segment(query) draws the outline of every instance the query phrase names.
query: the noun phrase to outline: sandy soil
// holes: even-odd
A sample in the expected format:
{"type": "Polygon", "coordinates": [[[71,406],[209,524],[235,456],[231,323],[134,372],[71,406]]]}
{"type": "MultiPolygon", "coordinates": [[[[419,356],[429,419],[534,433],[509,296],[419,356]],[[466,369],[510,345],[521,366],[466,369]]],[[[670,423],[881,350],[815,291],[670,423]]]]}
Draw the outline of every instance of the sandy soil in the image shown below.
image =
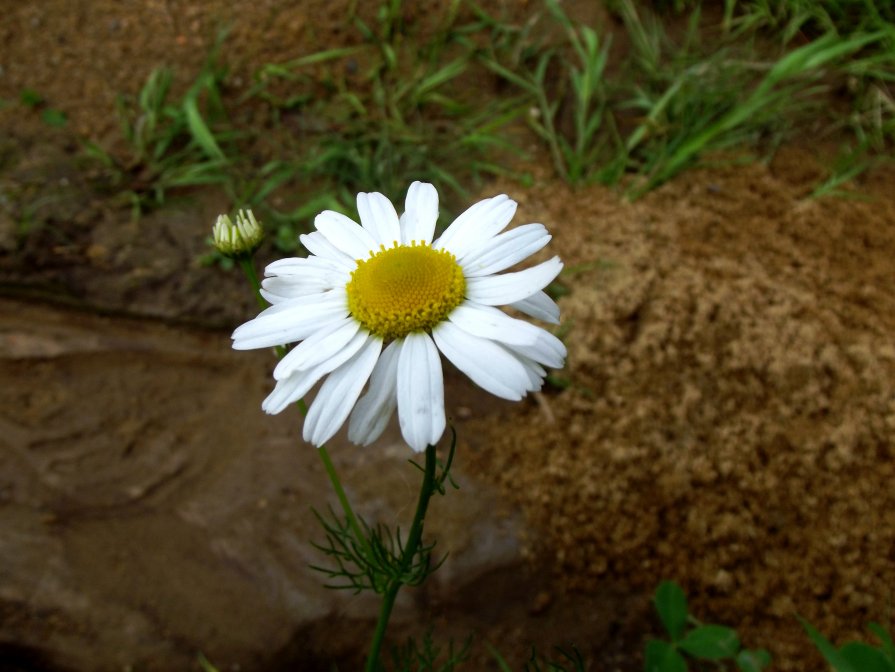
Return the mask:
{"type": "MultiPolygon", "coordinates": [[[[517,646],[570,632],[597,669],[638,669],[637,649],[655,625],[649,614],[648,595],[659,579],[673,578],[685,586],[700,617],[737,626],[747,645],[769,647],[780,670],[815,669],[821,665],[795,619],[800,614],[838,641],[860,635],[870,619],[893,626],[891,606],[895,581],[895,341],[895,173],[878,170],[858,186],[863,199],[807,199],[827,156],[822,150],[788,149],[769,164],[693,171],[632,205],[605,188],[571,190],[546,176],[528,191],[510,182],[488,185],[484,195],[506,192],[521,203],[516,222],[542,221],[554,232],[553,248],[565,261],[562,332],[571,354],[559,386],[516,406],[491,404],[467,419],[460,445],[469,472],[502,489],[505,505],[527,520],[524,549],[533,569],[510,575],[529,589],[510,612],[495,613],[480,582],[454,611],[434,610],[441,624],[466,623],[491,640],[517,646]]],[[[188,548],[188,531],[162,517],[136,520],[133,513],[147,502],[182,498],[199,474],[258,465],[233,446],[245,437],[208,431],[209,418],[184,400],[205,395],[204,376],[214,380],[217,411],[251,418],[245,429],[279,437],[264,458],[288,475],[287,425],[264,431],[246,410],[263,397],[268,364],[259,358],[236,370],[220,350],[228,329],[254,313],[237,274],[197,266],[210,221],[226,204],[215,193],[199,193],[138,221],[90,191],[78,160],[76,137],[111,138],[114,94],[135,89],[149,68],[163,61],[196,68],[219,22],[233,21],[231,51],[237,76],[248,76],[252,64],[295,57],[313,46],[309,34],[328,44],[348,38],[339,13],[323,4],[253,3],[250,17],[236,16],[229,3],[146,2],[134,9],[102,0],[65,4],[65,11],[12,2],[2,23],[0,97],[13,101],[27,85],[71,116],[68,130],[50,132],[16,106],[0,109],[0,124],[11,133],[0,140],[0,287],[13,301],[4,301],[1,515],[8,538],[40,525],[49,556],[82,582],[143,602],[153,618],[201,619],[201,613],[183,615],[177,589],[147,592],[143,575],[104,572],[140,555],[134,534],[188,548]],[[85,327],[58,308],[25,308],[35,296],[95,313],[141,315],[166,322],[150,338],[170,358],[164,368],[135,355],[132,342],[144,328],[108,316],[85,327]],[[148,418],[120,400],[145,390],[160,400],[180,391],[148,418]],[[96,448],[67,470],[66,444],[73,436],[96,448]],[[91,547],[72,540],[72,530],[97,524],[91,547]],[[96,564],[97,547],[122,549],[110,565],[96,564]],[[32,235],[18,235],[24,211],[34,205],[32,235]],[[206,446],[188,459],[171,444],[206,446]],[[182,324],[213,329],[196,334],[182,324]]],[[[0,630],[10,653],[24,633],[60,632],[76,640],[82,626],[0,603],[0,630]]],[[[351,658],[352,639],[325,648],[333,623],[298,631],[278,660],[296,662],[295,647],[351,658]]],[[[242,583],[223,596],[203,583],[202,558],[181,574],[208,598],[207,609],[240,603],[242,583]]],[[[242,490],[225,478],[202,501],[213,508],[242,490]]],[[[457,415],[479,406],[463,401],[474,392],[459,379],[451,385],[457,415]]],[[[56,669],[32,660],[11,669],[56,669]]],[[[300,516],[306,503],[293,501],[283,509],[300,516]]],[[[227,641],[228,632],[208,632],[209,642],[227,641]]],[[[263,620],[243,637],[266,634],[263,620]]],[[[74,669],[94,669],[87,658],[74,669]]]]}
{"type": "Polygon", "coordinates": [[[807,152],[790,151],[769,166],[694,172],[635,204],[625,205],[609,192],[564,193],[556,186],[524,193],[523,218],[557,223],[556,245],[572,270],[565,277],[571,294],[561,301],[568,328],[568,389],[550,397],[544,409],[520,411],[507,428],[484,423],[483,472],[496,474],[544,536],[531,542],[534,549],[553,558],[557,580],[574,590],[588,591],[609,582],[644,591],[664,577],[679,580],[692,595],[697,613],[740,626],[747,641],[764,643],[775,653],[780,669],[805,669],[806,641],[794,617],[797,613],[839,638],[858,635],[868,620],[888,620],[895,569],[895,520],[892,489],[895,418],[895,347],[893,343],[893,210],[890,173],[875,176],[869,201],[806,201],[805,168],[818,165],[807,152]]]}

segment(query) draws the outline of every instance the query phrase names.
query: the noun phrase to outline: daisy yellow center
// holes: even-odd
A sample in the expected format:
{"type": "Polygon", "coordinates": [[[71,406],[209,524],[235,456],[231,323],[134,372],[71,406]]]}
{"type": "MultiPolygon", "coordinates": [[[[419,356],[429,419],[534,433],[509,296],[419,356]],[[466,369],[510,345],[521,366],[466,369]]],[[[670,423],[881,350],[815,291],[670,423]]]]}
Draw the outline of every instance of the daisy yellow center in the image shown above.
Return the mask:
{"type": "Polygon", "coordinates": [[[444,250],[435,250],[428,245],[415,243],[411,245],[396,245],[388,249],[384,247],[367,259],[359,260],[346,287],[349,309],[356,319],[372,333],[387,340],[402,337],[412,332],[430,329],[442,321],[464,300],[465,282],[462,270],[453,254],[444,250]]]}

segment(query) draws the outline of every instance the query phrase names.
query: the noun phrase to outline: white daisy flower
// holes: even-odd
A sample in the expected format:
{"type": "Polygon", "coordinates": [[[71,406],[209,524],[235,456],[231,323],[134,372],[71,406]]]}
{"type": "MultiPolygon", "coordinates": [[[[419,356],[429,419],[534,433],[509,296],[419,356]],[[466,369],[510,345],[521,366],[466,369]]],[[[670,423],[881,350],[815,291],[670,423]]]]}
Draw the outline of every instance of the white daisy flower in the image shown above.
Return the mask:
{"type": "Polygon", "coordinates": [[[397,407],[402,435],[413,450],[418,452],[438,442],[445,429],[444,384],[439,351],[479,386],[501,398],[516,400],[542,387],[546,367],[561,368],[567,351],[561,341],[544,329],[508,315],[495,306],[509,306],[538,319],[558,324],[559,307],[542,291],[559,273],[563,265],[557,257],[521,271],[501,273],[544,247],[551,237],[542,224],[527,224],[503,233],[518,205],[504,194],[484,200],[467,209],[433,242],[438,210],[438,194],[432,185],[414,181],[407,194],[404,214],[399,218],[391,202],[380,193],[360,193],[356,199],[361,225],[338,213],[326,210],[315,218],[316,231],[300,237],[310,256],[280,260],[267,266],[262,294],[273,305],[233,332],[234,349],[250,349],[297,343],[274,368],[275,388],[261,408],[274,415],[305,396],[317,382],[326,377],[304,420],[303,439],[319,446],[329,440],[350,416],[348,437],[352,442],[368,446],[380,436],[397,407]]]}

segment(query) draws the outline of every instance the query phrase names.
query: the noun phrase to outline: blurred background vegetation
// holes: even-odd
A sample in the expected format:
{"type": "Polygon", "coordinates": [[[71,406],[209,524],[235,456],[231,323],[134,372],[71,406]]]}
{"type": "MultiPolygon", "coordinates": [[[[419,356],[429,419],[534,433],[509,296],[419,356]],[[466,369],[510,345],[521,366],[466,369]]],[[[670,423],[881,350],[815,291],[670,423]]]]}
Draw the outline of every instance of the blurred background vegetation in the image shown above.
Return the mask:
{"type": "MultiPolygon", "coordinates": [[[[274,233],[277,247],[285,253],[297,250],[297,236],[321,209],[330,208],[352,214],[357,191],[379,191],[398,201],[415,178],[436,183],[448,212],[457,210],[484,176],[509,173],[525,184],[545,168],[572,185],[598,182],[616,187],[632,200],[698,164],[768,160],[782,143],[805,133],[835,149],[827,172],[810,196],[855,195],[845,184],[876,163],[891,159],[895,129],[895,8],[866,0],[726,0],[722,3],[673,0],[639,3],[628,0],[607,1],[605,25],[588,25],[572,20],[558,0],[546,0],[522,22],[486,11],[472,0],[453,0],[432,26],[406,22],[401,0],[384,0],[372,21],[350,12],[354,43],[259,67],[251,81],[236,86],[229,78],[226,60],[227,30],[221,30],[198,76],[174,96],[174,69],[163,65],[150,72],[136,96],[120,95],[116,111],[123,141],[113,150],[84,138],[83,153],[96,168],[95,185],[129,203],[135,217],[164,203],[171,191],[208,184],[224,190],[233,207],[252,207],[274,233]]],[[[64,112],[42,109],[47,124],[65,125],[64,112]]],[[[26,91],[21,102],[35,108],[43,105],[39,92],[26,91]]]]}

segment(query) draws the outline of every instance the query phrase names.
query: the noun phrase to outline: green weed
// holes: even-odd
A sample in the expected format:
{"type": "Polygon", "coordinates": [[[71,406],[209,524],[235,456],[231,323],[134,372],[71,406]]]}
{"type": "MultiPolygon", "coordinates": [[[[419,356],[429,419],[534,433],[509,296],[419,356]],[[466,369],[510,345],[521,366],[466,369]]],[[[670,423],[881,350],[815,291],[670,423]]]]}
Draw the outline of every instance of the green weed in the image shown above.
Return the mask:
{"type": "Polygon", "coordinates": [[[687,672],[691,665],[696,669],[709,669],[722,670],[735,669],[741,672],[759,672],[771,663],[770,653],[763,649],[744,649],[735,630],[725,626],[701,623],[689,613],[686,597],[682,589],[675,582],[665,581],[658,586],[654,596],[654,606],[670,640],[651,639],[645,646],[645,672],[687,672]]]}
{"type": "Polygon", "coordinates": [[[626,194],[634,199],[672,178],[712,153],[774,148],[806,119],[819,117],[834,88],[851,87],[854,110],[844,116],[829,116],[824,133],[831,134],[848,129],[859,139],[855,146],[885,151],[895,130],[895,104],[889,87],[895,76],[895,28],[880,14],[867,9],[864,18],[841,26],[841,11],[804,0],[802,9],[783,9],[779,3],[726,1],[720,32],[705,24],[699,2],[673,2],[673,10],[691,12],[679,38],[671,38],[669,25],[648,9],[630,0],[614,0],[608,7],[623,22],[627,56],[617,64],[608,63],[611,33],[572,22],[554,1],[524,26],[508,27],[491,18],[492,48],[483,59],[484,65],[515,87],[530,105],[529,125],[549,151],[557,175],[573,184],[597,180],[612,184],[630,174],[626,194]],[[809,24],[816,33],[824,26],[826,33],[770,59],[766,43],[759,50],[756,30],[771,27],[784,31],[809,24]],[[552,21],[566,38],[560,45],[543,40],[535,24],[552,21]]]}
{"type": "Polygon", "coordinates": [[[895,77],[895,7],[888,3],[877,3],[866,0],[838,0],[834,2],[823,2],[819,0],[799,0],[792,2],[777,0],[727,0],[730,10],[730,24],[738,34],[776,33],[783,44],[835,34],[845,43],[872,34],[879,38],[862,46],[859,51],[828,66],[828,80],[836,87],[843,102],[833,108],[828,132],[843,131],[853,134],[857,147],[863,147],[868,154],[890,152],[895,133],[895,106],[891,87],[895,77]]]}
{"type": "MultiPolygon", "coordinates": [[[[544,660],[537,655],[536,651],[532,649],[530,656],[524,667],[524,672],[572,672],[583,672],[588,669],[584,660],[579,651],[573,646],[570,652],[561,647],[556,647],[556,651],[560,658],[544,660]],[[565,667],[569,664],[573,667],[565,667]]],[[[494,646],[486,642],[485,645],[501,672],[510,672],[512,668],[494,646]]]]}
{"type": "MultiPolygon", "coordinates": [[[[23,106],[36,111],[40,111],[42,121],[48,126],[56,128],[60,128],[66,126],[68,119],[66,114],[62,111],[53,107],[49,106],[43,96],[33,89],[27,88],[21,91],[19,99],[23,106]]],[[[0,107],[2,107],[2,102],[0,102],[0,107]]]]}
{"type": "Polygon", "coordinates": [[[895,22],[895,7],[888,3],[878,3],[870,0],[725,0],[725,27],[736,33],[754,32],[760,30],[777,34],[784,44],[788,43],[800,34],[817,35],[834,32],[843,36],[860,32],[873,32],[895,22]]]}
{"type": "Polygon", "coordinates": [[[811,96],[822,89],[821,79],[827,66],[842,61],[862,48],[880,39],[881,34],[860,35],[844,40],[831,33],[791,52],[767,67],[767,72],[754,87],[741,94],[743,64],[724,61],[706,61],[714,70],[710,80],[723,85],[714,90],[698,86],[709,78],[701,68],[688,69],[673,81],[662,95],[654,100],[644,98],[639,104],[647,119],[628,137],[627,148],[630,155],[638,150],[642,157],[639,169],[645,179],[630,192],[637,196],[661,184],[695,162],[702,154],[742,145],[747,138],[754,137],[786,113],[790,113],[811,96]]]}
{"type": "Polygon", "coordinates": [[[889,152],[895,139],[895,88],[895,24],[877,34],[883,35],[874,49],[861,57],[852,59],[844,65],[843,70],[846,79],[844,88],[846,93],[851,99],[851,109],[839,125],[851,131],[859,144],[876,153],[889,152]]]}
{"type": "Polygon", "coordinates": [[[356,17],[355,22],[366,43],[373,51],[369,67],[353,91],[346,87],[339,92],[339,98],[351,112],[343,122],[342,132],[327,139],[312,164],[314,175],[331,177],[354,190],[366,185],[397,199],[412,179],[428,180],[466,200],[468,195],[463,185],[467,180],[494,171],[488,157],[494,152],[511,151],[513,147],[496,132],[517,113],[511,105],[483,104],[461,81],[473,62],[473,44],[468,39],[469,31],[455,24],[459,2],[452,2],[443,23],[421,48],[421,38],[412,34],[400,18],[401,3],[393,0],[380,13],[378,25],[371,28],[356,17]]]}
{"type": "Polygon", "coordinates": [[[275,124],[292,117],[302,119],[301,146],[290,147],[293,157],[277,157],[262,169],[254,184],[243,190],[242,202],[256,203],[286,184],[296,184],[321,194],[296,210],[271,212],[279,230],[282,248],[287,249],[305,217],[319,204],[353,215],[356,192],[378,190],[397,202],[414,179],[435,183],[445,203],[468,199],[467,186],[484,175],[508,172],[499,157],[519,152],[500,132],[520,111],[511,101],[484,102],[467,79],[475,63],[476,37],[483,27],[476,22],[458,23],[459,0],[453,1],[427,34],[404,20],[402,2],[391,0],[381,5],[374,22],[366,22],[356,15],[351,19],[362,41],[359,45],[321,51],[284,64],[268,64],[259,70],[251,95],[269,103],[275,124]]]}
{"type": "MultiPolygon", "coordinates": [[[[716,153],[753,158],[774,148],[809,119],[814,133],[846,135],[849,148],[813,195],[842,195],[841,185],[889,154],[895,134],[895,28],[891,10],[860,0],[782,2],[777,0],[725,0],[720,26],[708,25],[696,0],[673,0],[655,5],[686,16],[683,28],[641,3],[619,0],[606,4],[623,26],[621,35],[573,21],[557,0],[549,0],[520,25],[486,13],[471,0],[453,0],[424,22],[408,22],[402,0],[384,0],[372,20],[350,15],[360,41],[258,68],[254,83],[235,101],[270,120],[272,134],[253,127],[233,128],[223,108],[224,69],[217,63],[217,46],[186,94],[172,98],[173,72],[163,67],[152,72],[136,99],[118,101],[126,152],[114,154],[88,142],[85,150],[101,164],[112,189],[125,193],[136,213],[161,204],[173,188],[220,184],[234,205],[252,207],[275,233],[276,246],[288,253],[297,248],[297,235],[318,211],[332,208],[353,216],[355,193],[376,189],[398,202],[413,179],[434,182],[448,207],[468,199],[467,186],[485,175],[519,174],[519,118],[543,144],[558,177],[570,183],[624,183],[627,196],[637,198],[716,153]],[[480,95],[483,83],[491,87],[498,84],[487,97],[480,95]],[[844,102],[825,106],[833,92],[844,102]],[[763,34],[775,36],[770,47],[763,34]]],[[[43,105],[39,94],[23,91],[24,104],[43,105]]],[[[65,123],[61,115],[46,123],[65,123]]]]}
{"type": "Polygon", "coordinates": [[[882,161],[880,157],[874,157],[869,154],[866,145],[846,146],[833,161],[829,176],[821,183],[816,186],[810,195],[811,198],[827,197],[856,198],[861,197],[859,193],[842,187],[882,161]]]}
{"type": "Polygon", "coordinates": [[[494,35],[505,37],[491,41],[498,47],[481,57],[486,67],[516,87],[532,101],[532,107],[526,119],[530,127],[547,144],[556,174],[573,185],[589,181],[613,182],[617,178],[619,165],[611,159],[618,140],[613,121],[607,110],[608,100],[605,72],[610,44],[610,39],[601,40],[596,31],[585,25],[575,25],[555,0],[546,0],[547,14],[562,27],[571,54],[558,47],[538,43],[528,44],[535,22],[530,23],[511,34],[493,18],[487,17],[494,35]],[[563,116],[571,117],[570,130],[560,129],[563,116]],[[510,57],[502,62],[501,48],[510,57]]]}
{"type": "Polygon", "coordinates": [[[43,96],[33,89],[27,88],[20,91],[20,102],[25,106],[32,109],[36,108],[45,102],[43,96]]]}
{"type": "Polygon", "coordinates": [[[392,651],[394,670],[404,672],[418,671],[437,672],[451,672],[468,659],[473,637],[468,637],[461,646],[457,647],[453,641],[449,642],[446,651],[435,643],[430,631],[425,633],[420,644],[414,638],[408,638],[403,646],[394,647],[392,651]]]}
{"type": "Polygon", "coordinates": [[[203,672],[219,672],[218,668],[213,665],[204,654],[200,652],[197,657],[197,660],[203,672]]]}
{"type": "Polygon", "coordinates": [[[53,108],[48,108],[42,111],[41,116],[42,119],[45,124],[52,127],[59,128],[66,126],[68,122],[67,116],[63,111],[53,108]]]}
{"type": "Polygon", "coordinates": [[[809,623],[800,619],[803,627],[814,645],[821,653],[834,672],[895,672],[895,643],[887,630],[881,625],[877,623],[871,623],[868,627],[880,642],[876,647],[862,642],[849,642],[837,648],[809,623]]]}
{"type": "Polygon", "coordinates": [[[229,180],[227,169],[229,160],[223,149],[232,138],[232,132],[226,130],[226,119],[221,98],[221,88],[225,72],[217,63],[217,46],[208,58],[204,67],[182,98],[176,101],[170,100],[174,74],[169,68],[161,67],[153,69],[134,101],[119,95],[117,108],[126,150],[124,157],[108,151],[91,142],[85,144],[85,153],[104,167],[112,189],[124,194],[132,206],[135,215],[164,203],[167,194],[171,189],[213,184],[223,184],[229,180]]]}

